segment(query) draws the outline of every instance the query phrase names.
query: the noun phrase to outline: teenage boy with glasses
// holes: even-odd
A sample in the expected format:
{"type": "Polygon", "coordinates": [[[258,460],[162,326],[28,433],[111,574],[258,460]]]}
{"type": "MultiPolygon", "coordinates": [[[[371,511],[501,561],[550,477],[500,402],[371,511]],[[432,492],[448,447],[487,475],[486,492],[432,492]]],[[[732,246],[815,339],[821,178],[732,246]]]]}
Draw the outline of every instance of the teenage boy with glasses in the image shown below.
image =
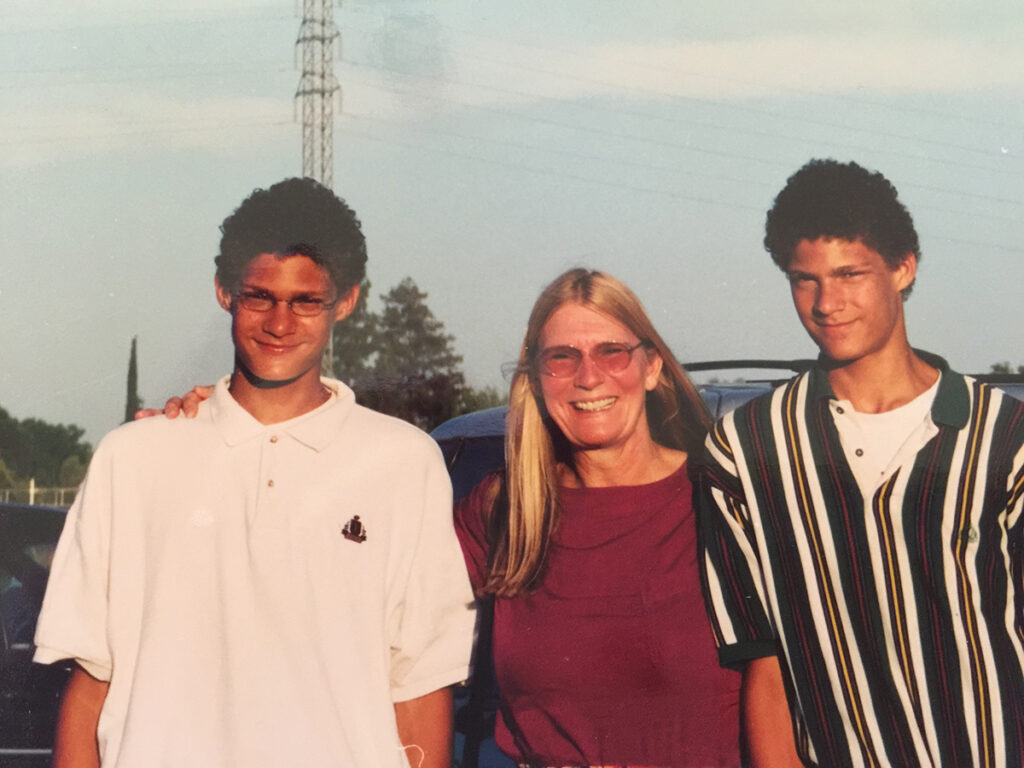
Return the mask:
{"type": "Polygon", "coordinates": [[[235,364],[193,420],[148,419],[123,426],[101,441],[58,546],[36,637],[38,662],[71,658],[78,662],[63,701],[55,750],[55,766],[157,766],[448,766],[451,752],[451,684],[466,678],[473,628],[472,595],[452,523],[449,481],[439,451],[428,437],[408,424],[361,408],[345,384],[319,376],[320,362],[334,324],[354,309],[366,261],[365,243],[354,213],[329,190],[309,179],[291,179],[254,192],[224,223],[215,279],[217,302],[231,314],[235,364]]]}

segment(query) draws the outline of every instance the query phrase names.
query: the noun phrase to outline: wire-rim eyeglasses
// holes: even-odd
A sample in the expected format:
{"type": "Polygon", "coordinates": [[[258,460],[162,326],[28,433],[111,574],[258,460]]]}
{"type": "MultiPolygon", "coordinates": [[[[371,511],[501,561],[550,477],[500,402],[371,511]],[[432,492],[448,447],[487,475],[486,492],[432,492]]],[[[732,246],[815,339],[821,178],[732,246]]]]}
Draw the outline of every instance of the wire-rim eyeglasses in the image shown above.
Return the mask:
{"type": "Polygon", "coordinates": [[[338,299],[330,302],[321,299],[302,295],[287,299],[279,298],[266,291],[240,291],[233,296],[240,307],[250,311],[263,313],[271,311],[278,303],[285,303],[293,314],[303,317],[314,317],[331,308],[338,303],[338,299]]]}

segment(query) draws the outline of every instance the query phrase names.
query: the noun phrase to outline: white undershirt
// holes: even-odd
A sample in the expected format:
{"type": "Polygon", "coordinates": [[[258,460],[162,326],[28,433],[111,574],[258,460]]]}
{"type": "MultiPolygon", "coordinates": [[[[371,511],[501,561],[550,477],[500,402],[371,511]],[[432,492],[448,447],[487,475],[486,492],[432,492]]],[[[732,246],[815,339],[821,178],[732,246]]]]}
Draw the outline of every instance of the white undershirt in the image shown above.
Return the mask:
{"type": "Polygon", "coordinates": [[[870,497],[881,483],[888,477],[911,455],[915,454],[934,434],[935,428],[929,415],[937,392],[939,378],[932,386],[905,405],[880,413],[864,413],[856,411],[849,400],[833,400],[829,405],[847,459],[864,497],[870,497]]]}

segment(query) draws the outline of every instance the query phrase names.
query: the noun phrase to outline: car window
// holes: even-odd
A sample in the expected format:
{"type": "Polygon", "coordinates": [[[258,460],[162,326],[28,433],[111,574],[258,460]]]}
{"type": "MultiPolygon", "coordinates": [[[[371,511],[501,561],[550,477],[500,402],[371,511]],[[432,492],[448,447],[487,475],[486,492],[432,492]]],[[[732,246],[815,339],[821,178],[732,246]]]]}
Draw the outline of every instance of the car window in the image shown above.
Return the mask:
{"type": "Polygon", "coordinates": [[[13,648],[30,646],[34,635],[36,622],[45,590],[46,582],[55,547],[53,543],[29,545],[4,552],[0,562],[0,619],[2,623],[4,647],[13,648]]]}

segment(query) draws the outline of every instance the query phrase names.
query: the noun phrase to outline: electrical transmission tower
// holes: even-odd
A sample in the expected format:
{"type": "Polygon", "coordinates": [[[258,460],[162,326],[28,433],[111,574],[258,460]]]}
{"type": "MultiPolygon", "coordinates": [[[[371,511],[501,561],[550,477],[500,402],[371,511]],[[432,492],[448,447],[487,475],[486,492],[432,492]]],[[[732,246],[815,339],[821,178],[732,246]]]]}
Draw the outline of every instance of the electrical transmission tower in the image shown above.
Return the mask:
{"type": "Polygon", "coordinates": [[[303,16],[296,45],[301,46],[302,70],[295,98],[301,102],[303,132],[302,137],[302,176],[313,178],[330,189],[333,185],[333,121],[336,92],[340,108],[340,87],[333,71],[333,66],[336,43],[340,36],[333,20],[333,0],[303,0],[303,16]]]}
{"type": "MultiPolygon", "coordinates": [[[[301,46],[302,70],[295,98],[301,102],[302,122],[302,175],[316,180],[328,188],[333,188],[333,121],[336,92],[340,109],[340,87],[333,71],[334,54],[340,36],[333,19],[333,0],[303,0],[303,16],[296,45],[301,46]]],[[[334,346],[333,328],[321,362],[321,373],[326,376],[333,376],[334,346]]]]}

